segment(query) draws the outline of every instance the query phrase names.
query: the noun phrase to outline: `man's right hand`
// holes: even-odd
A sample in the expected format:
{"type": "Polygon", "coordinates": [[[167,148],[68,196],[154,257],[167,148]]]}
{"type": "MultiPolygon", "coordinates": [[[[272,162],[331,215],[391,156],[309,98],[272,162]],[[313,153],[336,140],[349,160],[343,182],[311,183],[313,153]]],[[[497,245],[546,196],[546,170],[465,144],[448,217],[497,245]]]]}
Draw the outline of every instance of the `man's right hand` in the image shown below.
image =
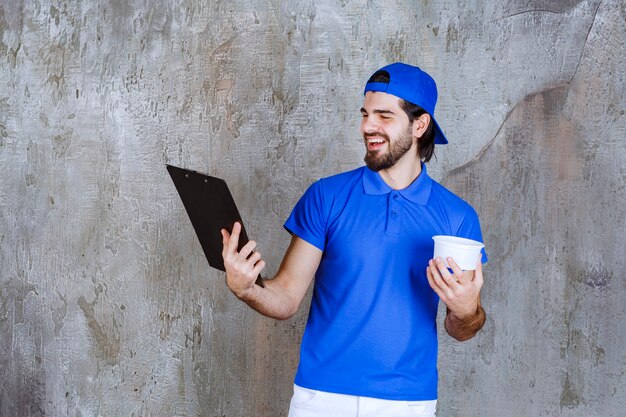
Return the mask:
{"type": "Polygon", "coordinates": [[[322,251],[311,244],[293,235],[278,272],[274,278],[264,281],[264,289],[254,283],[265,266],[265,262],[261,258],[261,254],[254,251],[256,245],[255,241],[250,241],[238,252],[238,244],[242,225],[236,222],[231,233],[226,230],[221,231],[223,238],[223,255],[227,284],[230,290],[239,298],[258,312],[266,316],[282,320],[287,319],[295,314],[313,278],[321,260],[322,251]]]}
{"type": "Polygon", "coordinates": [[[256,247],[256,242],[250,241],[242,248],[240,252],[237,252],[239,238],[241,230],[241,224],[237,221],[233,227],[232,234],[225,229],[221,230],[223,241],[223,249],[222,253],[226,274],[226,279],[228,287],[238,298],[245,299],[247,293],[253,290],[258,276],[265,267],[265,263],[261,258],[261,253],[253,251],[256,247]]]}

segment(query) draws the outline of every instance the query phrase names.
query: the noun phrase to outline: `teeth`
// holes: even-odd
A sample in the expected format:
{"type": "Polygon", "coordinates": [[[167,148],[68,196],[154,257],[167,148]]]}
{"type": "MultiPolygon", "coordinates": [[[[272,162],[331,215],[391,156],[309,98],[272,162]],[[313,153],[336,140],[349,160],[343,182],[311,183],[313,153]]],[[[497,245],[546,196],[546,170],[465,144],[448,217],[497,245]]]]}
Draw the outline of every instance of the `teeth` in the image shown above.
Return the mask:
{"type": "Polygon", "coordinates": [[[378,144],[382,143],[385,141],[382,139],[369,139],[369,143],[378,144]]]}

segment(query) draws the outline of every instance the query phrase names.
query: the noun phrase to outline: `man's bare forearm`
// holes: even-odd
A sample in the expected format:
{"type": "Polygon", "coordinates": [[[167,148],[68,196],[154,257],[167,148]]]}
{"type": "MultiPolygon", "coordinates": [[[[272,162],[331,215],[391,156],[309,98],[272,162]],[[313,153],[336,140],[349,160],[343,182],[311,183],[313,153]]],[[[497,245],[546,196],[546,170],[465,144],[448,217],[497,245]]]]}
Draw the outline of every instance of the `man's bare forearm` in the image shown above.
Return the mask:
{"type": "Polygon", "coordinates": [[[265,280],[265,288],[255,285],[243,294],[233,294],[252,308],[261,314],[279,320],[286,320],[293,316],[297,311],[299,304],[298,300],[293,300],[279,288],[277,288],[276,282],[271,282],[275,280],[265,280]]]}
{"type": "MultiPolygon", "coordinates": [[[[224,232],[226,279],[229,288],[235,295],[249,306],[265,316],[280,320],[288,319],[296,313],[313,279],[321,258],[322,251],[309,243],[294,235],[284,257],[278,272],[273,279],[264,281],[265,289],[253,283],[261,271],[257,272],[251,267],[256,262],[263,262],[257,254],[250,255],[250,247],[241,257],[236,251],[236,240],[230,241],[227,231],[224,232]]],[[[235,227],[233,237],[238,232],[240,227],[235,227]]],[[[242,251],[251,243],[249,242],[242,251]]]]}
{"type": "Polygon", "coordinates": [[[458,318],[451,310],[447,309],[446,317],[444,322],[446,330],[450,336],[459,341],[465,341],[470,339],[475,336],[478,331],[483,327],[486,320],[486,313],[479,303],[475,314],[466,317],[458,318]]]}

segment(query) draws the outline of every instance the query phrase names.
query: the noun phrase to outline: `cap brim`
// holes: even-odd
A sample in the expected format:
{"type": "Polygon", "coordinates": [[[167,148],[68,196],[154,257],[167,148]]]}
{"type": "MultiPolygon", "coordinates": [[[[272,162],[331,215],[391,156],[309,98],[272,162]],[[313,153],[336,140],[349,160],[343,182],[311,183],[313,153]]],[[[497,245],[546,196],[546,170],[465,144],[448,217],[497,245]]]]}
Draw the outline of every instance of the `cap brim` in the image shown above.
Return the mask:
{"type": "Polygon", "coordinates": [[[442,144],[440,145],[448,144],[448,141],[436,120],[431,115],[431,119],[434,123],[434,134],[435,132],[434,143],[437,144],[442,144]]]}

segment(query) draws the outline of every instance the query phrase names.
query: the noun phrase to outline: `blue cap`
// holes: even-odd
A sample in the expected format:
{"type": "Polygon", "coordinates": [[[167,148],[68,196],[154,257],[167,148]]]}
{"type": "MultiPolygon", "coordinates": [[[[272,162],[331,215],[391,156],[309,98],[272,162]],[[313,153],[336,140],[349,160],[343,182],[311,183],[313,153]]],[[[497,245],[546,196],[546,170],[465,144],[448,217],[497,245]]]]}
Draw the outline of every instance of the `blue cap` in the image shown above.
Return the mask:
{"type": "Polygon", "coordinates": [[[368,82],[365,87],[364,94],[369,91],[382,92],[393,95],[421,107],[428,112],[434,125],[434,131],[435,135],[434,140],[434,144],[447,144],[448,141],[442,131],[434,117],[435,107],[438,95],[435,81],[430,75],[423,71],[418,67],[399,62],[397,62],[386,66],[377,71],[386,71],[389,75],[389,83],[379,82],[368,82]]]}

